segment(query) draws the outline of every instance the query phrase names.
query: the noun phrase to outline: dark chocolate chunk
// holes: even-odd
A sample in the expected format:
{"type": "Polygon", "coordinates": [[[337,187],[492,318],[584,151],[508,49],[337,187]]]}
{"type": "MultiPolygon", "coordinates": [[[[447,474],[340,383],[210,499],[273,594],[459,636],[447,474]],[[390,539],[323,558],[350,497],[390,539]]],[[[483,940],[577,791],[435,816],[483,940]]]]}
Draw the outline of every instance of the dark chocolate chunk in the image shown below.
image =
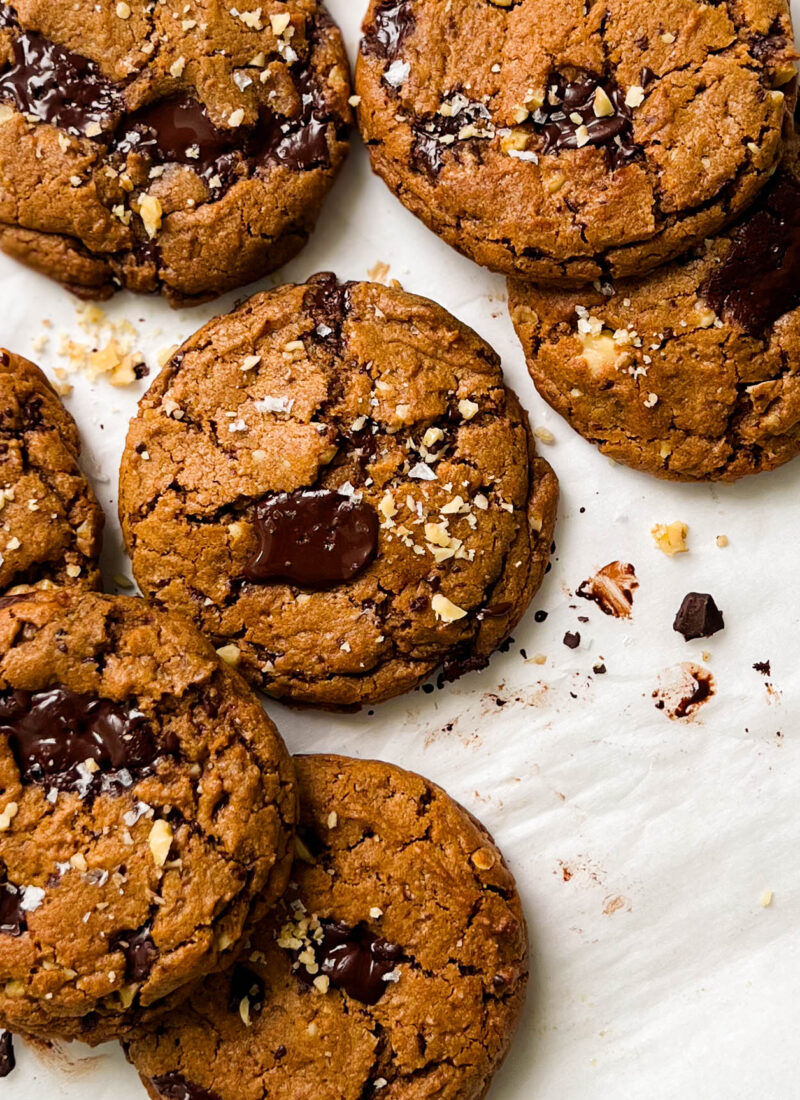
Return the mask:
{"type": "Polygon", "coordinates": [[[685,596],[674,620],[673,629],[684,636],[687,641],[703,637],[709,637],[724,628],[724,619],[711,594],[691,592],[685,596]]]}
{"type": "Polygon", "coordinates": [[[96,63],[67,49],[32,31],[26,31],[15,38],[12,48],[13,62],[0,76],[0,101],[11,103],[22,113],[33,116],[41,121],[82,136],[101,137],[114,129],[123,106],[119,88],[105,77],[96,63]]]}
{"type": "Polygon", "coordinates": [[[262,979],[253,971],[244,965],[236,964],[232,970],[229,990],[228,1007],[231,1012],[240,1012],[242,1001],[246,999],[251,1013],[260,1011],[263,1006],[264,998],[264,985],[262,979]]]}
{"type": "Polygon", "coordinates": [[[109,700],[72,692],[61,686],[49,690],[33,692],[12,689],[0,692],[0,735],[8,739],[23,782],[51,785],[63,789],[77,790],[83,795],[92,787],[130,787],[135,779],[149,773],[157,758],[165,752],[174,751],[174,746],[158,747],[145,716],[134,707],[127,707],[109,700]],[[86,760],[92,760],[98,767],[93,771],[86,767],[86,760]]]}
{"type": "Polygon", "coordinates": [[[382,0],[376,10],[372,25],[366,28],[361,43],[361,52],[366,55],[376,56],[389,61],[396,59],[402,45],[414,26],[415,19],[411,6],[410,0],[382,0]]]}
{"type": "Polygon", "coordinates": [[[720,317],[727,317],[752,336],[763,337],[778,319],[800,304],[800,182],[786,172],[780,172],[773,178],[734,233],[729,251],[700,289],[700,295],[720,317]]]}
{"type": "Polygon", "coordinates": [[[454,148],[454,141],[442,142],[442,138],[456,138],[464,126],[472,124],[491,121],[491,115],[484,103],[476,102],[467,104],[455,113],[448,115],[437,114],[414,126],[414,141],[412,149],[412,156],[417,167],[433,176],[437,175],[443,166],[445,151],[454,148]]]}
{"type": "Polygon", "coordinates": [[[159,1094],[167,1100],[220,1100],[218,1094],[210,1090],[190,1082],[180,1074],[176,1072],[171,1072],[166,1074],[153,1077],[150,1082],[159,1094]]]}
{"type": "Polygon", "coordinates": [[[0,885],[0,933],[16,937],[27,931],[27,923],[25,912],[22,908],[23,892],[21,888],[4,880],[0,885]]]}
{"type": "Polygon", "coordinates": [[[255,523],[260,542],[259,548],[244,570],[246,579],[260,583],[272,580],[286,581],[316,590],[326,589],[351,580],[374,560],[378,549],[379,518],[372,505],[326,490],[299,490],[294,492],[277,494],[261,501],[256,508],[255,523]]]}
{"type": "MultiPolygon", "coordinates": [[[[402,948],[372,934],[363,922],[353,928],[342,922],[330,920],[320,922],[323,929],[322,941],[312,944],[320,974],[327,975],[332,985],[364,1004],[373,1005],[378,1002],[388,987],[387,977],[403,958],[402,948]]],[[[315,975],[310,975],[302,964],[298,964],[297,976],[310,985],[315,975]]]]}
{"type": "Polygon", "coordinates": [[[299,64],[292,67],[292,75],[301,105],[300,113],[296,117],[288,119],[282,116],[262,114],[259,141],[262,148],[258,158],[262,164],[281,164],[297,171],[305,171],[330,164],[327,137],[328,126],[332,123],[341,128],[341,120],[334,118],[327,106],[314,74],[309,67],[299,64]]]}
{"type": "Polygon", "coordinates": [[[16,1065],[16,1061],[11,1032],[5,1030],[0,1033],[0,1078],[7,1077],[14,1069],[16,1065]]]}
{"type": "Polygon", "coordinates": [[[341,343],[342,327],[349,309],[349,283],[340,284],[333,273],[325,272],[313,277],[309,282],[303,298],[303,307],[310,314],[314,328],[312,335],[316,339],[338,348],[341,343]]]}
{"type": "Polygon", "coordinates": [[[581,637],[579,632],[571,632],[567,631],[563,638],[563,644],[569,648],[576,649],[580,646],[581,637]]]}
{"type": "Polygon", "coordinates": [[[464,675],[485,669],[490,664],[487,656],[471,652],[468,647],[456,647],[443,660],[441,670],[437,677],[437,683],[440,689],[445,683],[454,682],[464,675]]]}
{"type": "Polygon", "coordinates": [[[110,941],[110,947],[121,951],[126,961],[126,978],[132,982],[143,982],[149,975],[159,952],[151,936],[152,924],[148,921],[143,927],[135,931],[124,930],[113,937],[110,941]]]}
{"type": "Polygon", "coordinates": [[[616,168],[639,153],[639,146],[634,142],[631,110],[626,104],[624,91],[612,80],[587,72],[574,81],[567,81],[560,73],[550,78],[546,103],[531,116],[532,129],[543,137],[541,152],[547,155],[588,145],[605,149],[612,168],[616,168]],[[595,97],[599,88],[605,93],[614,110],[612,115],[598,117],[595,111],[595,97]]]}

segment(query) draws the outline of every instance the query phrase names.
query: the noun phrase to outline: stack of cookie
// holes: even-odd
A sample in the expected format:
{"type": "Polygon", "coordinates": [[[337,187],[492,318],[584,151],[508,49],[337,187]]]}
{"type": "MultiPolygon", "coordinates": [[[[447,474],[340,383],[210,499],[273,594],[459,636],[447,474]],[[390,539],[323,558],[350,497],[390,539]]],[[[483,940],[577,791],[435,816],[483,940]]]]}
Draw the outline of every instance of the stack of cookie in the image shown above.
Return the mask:
{"type": "Polygon", "coordinates": [[[356,76],[360,123],[375,169],[408,208],[465,255],[509,277],[510,310],[538,391],[580,433],[618,461],[670,480],[731,479],[776,467],[800,451],[800,170],[792,117],[796,99],[796,58],[788,0],[631,4],[621,0],[553,5],[536,0],[371,0],[356,76]]]}

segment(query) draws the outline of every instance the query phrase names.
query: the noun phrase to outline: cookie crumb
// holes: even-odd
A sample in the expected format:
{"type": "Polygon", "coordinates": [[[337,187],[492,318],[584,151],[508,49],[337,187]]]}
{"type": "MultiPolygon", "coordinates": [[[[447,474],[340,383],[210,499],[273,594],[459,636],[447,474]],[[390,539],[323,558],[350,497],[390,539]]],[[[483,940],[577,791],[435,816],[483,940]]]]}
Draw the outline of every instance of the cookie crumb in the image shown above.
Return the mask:
{"type": "Polygon", "coordinates": [[[760,895],[759,903],[762,908],[766,908],[771,906],[773,898],[773,892],[767,889],[760,895]]]}
{"type": "Polygon", "coordinates": [[[729,544],[729,538],[725,535],[718,535],[715,540],[717,547],[722,548],[726,548],[729,544]]]}
{"type": "Polygon", "coordinates": [[[668,556],[672,557],[680,553],[688,552],[686,537],[688,533],[688,527],[684,522],[676,521],[669,524],[656,524],[651,531],[656,547],[668,556]]]}

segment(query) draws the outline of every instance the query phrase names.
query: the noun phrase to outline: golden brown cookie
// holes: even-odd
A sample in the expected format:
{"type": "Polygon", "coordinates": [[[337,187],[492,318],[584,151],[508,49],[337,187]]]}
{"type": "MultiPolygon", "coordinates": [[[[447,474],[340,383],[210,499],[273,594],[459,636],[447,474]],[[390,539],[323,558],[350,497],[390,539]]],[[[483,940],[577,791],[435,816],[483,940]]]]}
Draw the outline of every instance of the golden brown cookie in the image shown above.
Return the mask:
{"type": "Polygon", "coordinates": [[[182,346],[153,383],[130,427],[120,476],[120,515],[136,578],[153,602],[190,616],[252,683],[280,699],[337,707],[376,702],[411,689],[443,662],[447,678],[482,666],[519,620],[539,585],[550,553],[558,482],[546,462],[536,456],[525,412],[503,382],[497,355],[475,333],[430,301],[373,283],[338,284],[333,275],[321,275],[304,284],[257,295],[231,313],[212,320],[182,346]]]}
{"type": "Polygon", "coordinates": [[[97,588],[100,582],[98,563],[104,518],[93,492],[77,464],[81,447],[77,426],[42,372],[27,360],[0,347],[0,595],[29,588],[59,585],[97,588]]]}
{"type": "Polygon", "coordinates": [[[736,227],[705,244],[686,257],[644,277],[602,283],[578,292],[546,291],[512,279],[509,284],[510,311],[534,381],[541,395],[582,435],[619,462],[671,480],[734,479],[780,466],[800,450],[800,141],[793,139],[782,167],[736,227]]]}
{"type": "Polygon", "coordinates": [[[349,71],[341,37],[319,0],[268,0],[256,7],[251,0],[235,5],[177,0],[54,4],[47,0],[18,0],[0,4],[0,249],[57,280],[82,297],[107,297],[119,286],[146,292],[161,291],[175,304],[209,298],[263,276],[293,257],[305,243],[347,150],[349,71]]]}
{"type": "Polygon", "coordinates": [[[47,1037],[78,1038],[93,1044],[120,1034],[181,1000],[193,982],[230,961],[248,927],[284,890],[288,877],[297,804],[293,768],[280,736],[242,679],[220,661],[187,621],[150,608],[143,600],[62,590],[20,598],[0,610],[0,1027],[47,1037]]]}
{"type": "Polygon", "coordinates": [[[665,4],[610,0],[587,4],[578,0],[370,0],[356,76],[360,125],[376,171],[407,207],[450,244],[492,270],[539,281],[578,286],[605,275],[620,277],[650,270],[716,232],[751,203],[779,161],[795,95],[795,52],[788,0],[671,1],[665,4]]]}
{"type": "Polygon", "coordinates": [[[206,981],[186,1005],[129,1044],[127,1051],[153,1100],[273,1100],[423,1100],[480,1100],[508,1049],[524,998],[527,976],[527,946],[524,920],[514,881],[491,837],[476,820],[430,782],[388,764],[327,756],[296,758],[302,806],[299,851],[289,892],[268,920],[260,925],[232,971],[206,981]]]}

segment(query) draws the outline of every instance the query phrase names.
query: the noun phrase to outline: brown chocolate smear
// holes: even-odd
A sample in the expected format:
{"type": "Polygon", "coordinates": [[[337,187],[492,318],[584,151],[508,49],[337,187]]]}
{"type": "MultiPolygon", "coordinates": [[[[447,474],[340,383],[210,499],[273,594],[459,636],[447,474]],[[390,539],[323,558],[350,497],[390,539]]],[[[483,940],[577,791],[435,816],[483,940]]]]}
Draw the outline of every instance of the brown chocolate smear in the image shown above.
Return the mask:
{"type": "Polygon", "coordinates": [[[264,984],[260,977],[249,968],[238,963],[232,970],[229,990],[228,1007],[231,1012],[240,1012],[242,1003],[246,998],[250,1013],[260,1011],[263,1006],[264,998],[264,984]]]}
{"type": "Polygon", "coordinates": [[[259,550],[245,567],[245,579],[259,583],[274,580],[286,581],[308,588],[322,590],[351,580],[374,560],[378,546],[379,518],[373,506],[327,490],[300,490],[268,497],[257,505],[255,523],[260,543],[259,550]]]}
{"type": "Polygon", "coordinates": [[[680,668],[677,680],[670,681],[663,677],[661,687],[653,692],[657,709],[664,710],[670,719],[691,719],[703,704],[709,700],[716,692],[715,680],[710,671],[702,666],[686,662],[680,668]]]}
{"type": "MultiPolygon", "coordinates": [[[[323,933],[322,940],[312,945],[320,974],[327,975],[332,985],[364,1004],[375,1005],[389,986],[386,978],[403,958],[402,948],[372,934],[363,922],[352,928],[343,922],[330,920],[321,922],[323,933]]],[[[301,964],[295,973],[303,981],[310,985],[314,978],[301,964]]]]}
{"type": "Polygon", "coordinates": [[[361,43],[361,52],[366,55],[371,55],[390,61],[396,58],[405,40],[415,25],[415,18],[411,8],[410,0],[382,0],[375,12],[373,23],[366,28],[361,43]]]}
{"type": "Polygon", "coordinates": [[[158,1093],[167,1100],[220,1100],[219,1096],[214,1092],[189,1081],[177,1072],[172,1072],[151,1078],[151,1083],[158,1093]]]}
{"type": "Polygon", "coordinates": [[[589,146],[606,149],[611,168],[616,168],[639,153],[639,147],[633,139],[632,112],[625,102],[625,94],[615,81],[588,72],[570,83],[560,73],[550,78],[546,102],[531,117],[534,131],[543,137],[541,152],[547,154],[589,146]],[[603,90],[614,108],[614,115],[597,117],[594,108],[597,89],[603,90]],[[579,129],[585,128],[583,147],[579,145],[579,129]]]}
{"type": "Polygon", "coordinates": [[[159,952],[151,936],[152,925],[149,921],[141,928],[135,931],[123,931],[115,935],[109,942],[110,948],[121,951],[126,961],[126,977],[129,981],[138,983],[144,981],[149,975],[159,952]]]}
{"type": "Polygon", "coordinates": [[[577,590],[578,596],[596,603],[605,614],[619,618],[630,618],[634,591],[640,586],[632,564],[613,561],[605,566],[592,577],[584,581],[577,590]]]}
{"type": "Polygon", "coordinates": [[[90,788],[102,787],[107,790],[131,786],[135,778],[149,774],[157,758],[165,751],[174,751],[173,745],[163,749],[157,746],[145,716],[133,707],[127,707],[109,700],[72,692],[62,686],[34,692],[10,689],[0,693],[0,735],[8,739],[23,783],[37,783],[86,794],[90,788]],[[92,772],[84,766],[87,759],[95,762],[97,770],[92,772]]]}
{"type": "Polygon", "coordinates": [[[10,935],[16,937],[22,935],[27,929],[27,923],[25,912],[22,907],[23,895],[22,888],[3,880],[0,884],[0,934],[10,935]]]}
{"type": "Polygon", "coordinates": [[[437,114],[414,126],[414,142],[412,148],[412,157],[416,166],[433,177],[443,168],[445,151],[455,149],[458,142],[441,142],[442,137],[457,138],[462,128],[470,124],[491,122],[491,115],[484,103],[476,102],[465,105],[456,113],[448,116],[437,114]]]}
{"type": "Polygon", "coordinates": [[[684,636],[686,641],[700,638],[706,638],[711,636],[724,628],[724,620],[723,615],[710,594],[691,592],[685,596],[675,617],[673,625],[673,629],[684,636]]]}
{"type": "Polygon", "coordinates": [[[752,209],[734,232],[730,248],[723,260],[701,287],[699,293],[718,315],[734,322],[751,336],[763,337],[779,318],[800,305],[800,182],[786,172],[779,172],[766,187],[752,209]]]}
{"type": "Polygon", "coordinates": [[[113,130],[123,106],[119,88],[104,76],[96,63],[61,46],[33,31],[26,31],[16,36],[12,48],[13,63],[0,76],[0,101],[11,103],[22,113],[33,116],[41,121],[82,136],[92,127],[99,127],[98,131],[87,136],[100,137],[113,130]]]}
{"type": "Polygon", "coordinates": [[[5,1030],[0,1033],[0,1078],[7,1077],[14,1069],[16,1065],[16,1061],[11,1032],[5,1030]]]}

